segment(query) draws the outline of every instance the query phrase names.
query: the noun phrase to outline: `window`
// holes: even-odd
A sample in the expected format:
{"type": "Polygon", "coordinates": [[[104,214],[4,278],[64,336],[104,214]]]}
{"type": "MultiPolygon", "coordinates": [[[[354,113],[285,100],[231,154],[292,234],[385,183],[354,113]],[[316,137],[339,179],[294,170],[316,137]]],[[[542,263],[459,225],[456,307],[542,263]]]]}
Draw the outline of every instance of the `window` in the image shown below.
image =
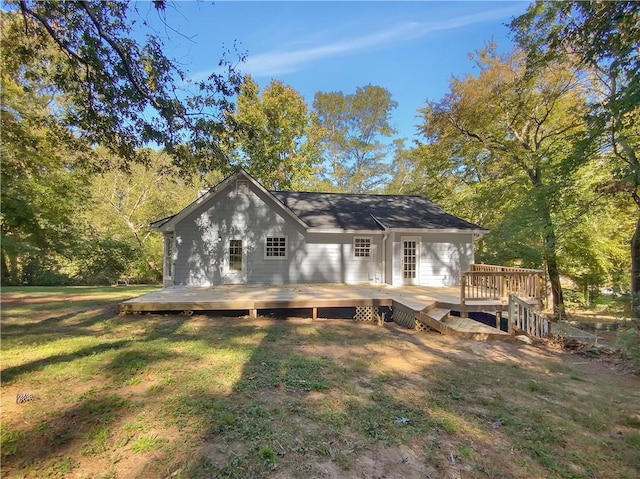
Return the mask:
{"type": "Polygon", "coordinates": [[[354,258],[367,258],[371,257],[371,238],[359,238],[355,237],[354,240],[354,258]]]}
{"type": "Polygon", "coordinates": [[[287,258],[287,245],[286,247],[287,240],[286,236],[270,236],[266,237],[265,246],[265,258],[287,258]]]}
{"type": "Polygon", "coordinates": [[[242,271],[242,240],[230,240],[229,247],[229,269],[233,271],[242,271]]]}

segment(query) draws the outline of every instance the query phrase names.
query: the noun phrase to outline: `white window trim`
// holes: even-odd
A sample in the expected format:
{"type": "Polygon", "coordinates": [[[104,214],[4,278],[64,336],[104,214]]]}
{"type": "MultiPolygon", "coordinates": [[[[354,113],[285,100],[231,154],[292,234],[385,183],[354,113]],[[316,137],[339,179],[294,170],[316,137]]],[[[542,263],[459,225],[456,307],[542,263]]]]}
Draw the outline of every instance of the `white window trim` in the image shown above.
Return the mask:
{"type": "Polygon", "coordinates": [[[355,236],[352,243],[353,247],[352,255],[353,259],[358,260],[371,260],[373,257],[373,247],[374,245],[372,237],[366,236],[355,236]],[[356,240],[369,240],[369,256],[356,256],[356,240]]]}
{"type": "Polygon", "coordinates": [[[264,260],[288,260],[288,245],[289,247],[288,235],[269,234],[271,235],[265,235],[264,240],[264,260]],[[267,238],[284,238],[285,242],[285,256],[267,256],[267,238]]]}

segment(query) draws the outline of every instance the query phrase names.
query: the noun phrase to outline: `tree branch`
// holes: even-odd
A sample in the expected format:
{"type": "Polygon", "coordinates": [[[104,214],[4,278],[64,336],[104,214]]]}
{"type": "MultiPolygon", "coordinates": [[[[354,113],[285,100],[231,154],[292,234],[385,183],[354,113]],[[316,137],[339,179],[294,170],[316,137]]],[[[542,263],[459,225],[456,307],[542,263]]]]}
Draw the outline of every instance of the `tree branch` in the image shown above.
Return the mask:
{"type": "Polygon", "coordinates": [[[164,108],[159,104],[153,96],[149,95],[139,83],[131,67],[129,60],[116,41],[109,36],[105,31],[86,0],[78,1],[79,4],[87,14],[95,27],[100,37],[109,44],[119,57],[125,70],[125,74],[135,89],[141,96],[149,101],[157,109],[164,112],[164,108]]]}

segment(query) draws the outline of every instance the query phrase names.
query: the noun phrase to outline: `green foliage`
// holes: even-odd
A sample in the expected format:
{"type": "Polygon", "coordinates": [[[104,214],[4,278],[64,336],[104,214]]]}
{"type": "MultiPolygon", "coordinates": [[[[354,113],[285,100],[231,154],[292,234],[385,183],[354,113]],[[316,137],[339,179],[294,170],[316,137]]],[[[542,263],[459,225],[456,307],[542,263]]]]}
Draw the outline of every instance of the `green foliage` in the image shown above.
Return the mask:
{"type": "Polygon", "coordinates": [[[313,104],[316,116],[314,120],[319,129],[318,136],[319,145],[322,150],[324,165],[324,175],[335,190],[345,192],[370,192],[380,190],[389,180],[390,171],[387,156],[391,146],[382,142],[380,138],[388,138],[396,132],[390,124],[390,113],[398,105],[392,98],[389,91],[379,86],[367,85],[357,88],[355,93],[346,95],[341,92],[317,92],[313,104]]]}
{"type": "Polygon", "coordinates": [[[264,461],[265,465],[272,468],[276,466],[277,460],[277,454],[272,448],[268,447],[262,447],[259,451],[259,457],[264,461]]]}
{"type": "Polygon", "coordinates": [[[116,283],[118,280],[125,279],[124,274],[127,270],[129,263],[133,261],[137,253],[136,249],[129,244],[124,242],[110,239],[100,239],[86,245],[84,250],[79,259],[78,272],[78,279],[85,284],[106,285],[116,283]]]}
{"type": "Polygon", "coordinates": [[[511,27],[517,41],[527,53],[529,69],[532,73],[554,62],[577,65],[582,73],[581,78],[590,90],[589,107],[586,123],[588,134],[584,142],[584,151],[593,153],[597,166],[607,173],[598,186],[599,193],[624,196],[635,203],[636,227],[628,234],[631,238],[631,288],[634,293],[640,291],[640,157],[640,124],[637,120],[640,114],[640,3],[631,1],[607,2],[551,2],[537,0],[526,13],[513,20],[511,27]]]}
{"type": "Polygon", "coordinates": [[[619,331],[617,335],[617,342],[626,357],[632,361],[636,368],[640,369],[640,332],[635,328],[627,328],[629,329],[619,331]]]}
{"type": "Polygon", "coordinates": [[[52,96],[44,84],[35,81],[25,85],[23,65],[17,64],[11,49],[15,39],[15,17],[0,11],[0,31],[3,47],[0,71],[2,101],[0,108],[0,127],[2,134],[0,153],[2,160],[1,182],[2,240],[2,280],[4,284],[19,284],[39,281],[39,271],[47,275],[56,269],[56,263],[64,259],[76,247],[78,238],[82,233],[82,227],[75,222],[75,216],[87,197],[87,174],[81,166],[92,153],[86,143],[79,139],[53,116],[52,96]]]}
{"type": "Polygon", "coordinates": [[[3,4],[13,19],[11,30],[7,32],[10,42],[3,42],[3,54],[11,58],[11,64],[22,68],[24,84],[30,87],[43,81],[51,91],[64,93],[65,102],[57,102],[54,114],[57,120],[94,144],[99,144],[127,163],[145,159],[143,146],[151,143],[160,145],[174,153],[177,162],[187,169],[199,161],[201,166],[225,162],[218,148],[218,134],[223,127],[218,114],[231,108],[228,98],[235,93],[239,78],[228,61],[223,58],[220,63],[222,73],[214,73],[205,81],[193,84],[173,60],[164,55],[163,39],[149,28],[145,33],[144,16],[153,12],[138,12],[138,7],[161,12],[166,7],[163,0],[144,5],[128,1],[94,2],[75,1],[51,2],[10,0],[3,4]],[[185,100],[179,100],[176,93],[178,88],[184,91],[185,100]],[[136,41],[133,35],[134,24],[139,33],[136,37],[146,40],[136,41]],[[196,148],[202,155],[194,157],[192,148],[196,148]],[[190,148],[183,147],[189,141],[190,148]]]}
{"type": "Polygon", "coordinates": [[[234,127],[232,135],[228,140],[233,163],[241,165],[269,189],[281,190],[296,189],[306,189],[313,179],[318,161],[318,153],[313,140],[313,126],[308,108],[302,96],[292,88],[274,80],[261,92],[253,79],[247,75],[244,80],[238,98],[236,111],[232,116],[234,127]]]}
{"type": "Polygon", "coordinates": [[[137,439],[131,444],[131,449],[134,453],[141,454],[155,450],[159,449],[167,440],[153,436],[145,436],[137,439]]]}
{"type": "Polygon", "coordinates": [[[443,194],[455,193],[451,211],[489,228],[491,232],[484,240],[477,259],[499,263],[538,267],[545,265],[551,282],[556,314],[564,314],[560,282],[562,238],[558,219],[567,205],[562,201],[575,184],[575,174],[582,160],[575,147],[584,136],[583,119],[586,97],[579,87],[577,72],[560,64],[551,65],[532,74],[528,70],[523,52],[519,51],[503,56],[497,54],[494,46],[490,46],[474,55],[480,73],[452,80],[449,93],[439,102],[430,102],[421,112],[424,119],[423,132],[427,142],[416,147],[417,165],[422,177],[428,178],[426,186],[443,194]]]}
{"type": "MultiPolygon", "coordinates": [[[[98,159],[104,164],[117,164],[118,160],[100,150],[91,150],[54,119],[46,96],[32,91],[17,82],[10,68],[2,68],[2,202],[2,284],[37,284],[41,285],[70,284],[74,282],[109,284],[123,277],[136,282],[158,282],[162,273],[162,245],[160,236],[149,228],[149,222],[174,212],[195,199],[199,182],[184,182],[166,154],[146,152],[149,162],[148,166],[132,165],[128,171],[115,170],[90,176],[83,166],[87,158],[98,159]]],[[[11,59],[3,56],[3,63],[11,59]]]]}
{"type": "MultiPolygon", "coordinates": [[[[126,171],[116,170],[94,175],[91,180],[91,200],[84,209],[82,221],[91,226],[94,238],[105,238],[129,245],[135,252],[122,275],[134,283],[158,283],[162,277],[162,236],[149,226],[151,222],[174,213],[195,199],[203,183],[199,178],[183,179],[166,153],[148,151],[149,162],[145,165],[133,165],[126,171]]],[[[113,161],[111,156],[99,149],[100,154],[106,163],[113,161]]],[[[209,179],[215,181],[214,176],[210,175],[209,179]]]]}

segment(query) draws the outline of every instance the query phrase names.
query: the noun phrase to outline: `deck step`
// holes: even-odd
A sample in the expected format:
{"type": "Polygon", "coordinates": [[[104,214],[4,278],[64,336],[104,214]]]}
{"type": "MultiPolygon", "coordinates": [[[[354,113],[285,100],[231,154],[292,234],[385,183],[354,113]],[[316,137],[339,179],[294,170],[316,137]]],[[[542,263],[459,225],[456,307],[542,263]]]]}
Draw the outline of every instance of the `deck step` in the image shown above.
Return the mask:
{"type": "Polygon", "coordinates": [[[431,318],[438,321],[442,321],[447,318],[450,312],[450,310],[448,309],[440,308],[436,308],[424,313],[427,315],[431,318]]]}
{"type": "Polygon", "coordinates": [[[426,313],[422,311],[417,311],[415,314],[415,319],[425,325],[443,334],[452,334],[453,330],[449,326],[442,322],[431,317],[426,313]]]}

